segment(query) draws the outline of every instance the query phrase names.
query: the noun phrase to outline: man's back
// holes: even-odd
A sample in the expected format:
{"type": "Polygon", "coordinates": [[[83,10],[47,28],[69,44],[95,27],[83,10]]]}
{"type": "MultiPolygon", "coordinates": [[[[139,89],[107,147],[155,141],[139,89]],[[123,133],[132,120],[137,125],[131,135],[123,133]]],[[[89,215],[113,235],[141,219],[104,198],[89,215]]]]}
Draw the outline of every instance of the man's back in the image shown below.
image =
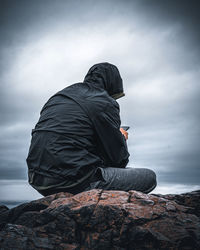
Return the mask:
{"type": "Polygon", "coordinates": [[[83,166],[87,166],[91,168],[91,164],[97,164],[101,161],[97,156],[93,154],[95,142],[94,141],[94,133],[91,121],[83,110],[74,100],[62,95],[62,91],[50,99],[42,109],[40,118],[35,128],[32,132],[33,136],[29,155],[27,160],[30,170],[41,173],[51,175],[57,174],[62,177],[71,176],[75,176],[83,166]]]}
{"type": "MultiPolygon", "coordinates": [[[[49,99],[42,109],[40,118],[32,133],[32,139],[27,162],[29,169],[29,181],[36,189],[54,187],[59,185],[64,182],[65,187],[71,187],[79,184],[91,176],[98,167],[125,167],[128,161],[129,155],[124,137],[119,130],[120,126],[119,106],[106,90],[102,81],[103,77],[108,77],[108,70],[113,70],[113,66],[109,64],[104,64],[105,69],[101,69],[95,77],[89,72],[84,82],[71,85],[59,92],[49,99]],[[35,175],[44,176],[50,179],[44,184],[43,178],[34,186],[35,175]]],[[[117,76],[112,72],[113,79],[109,79],[112,84],[116,84],[117,80],[117,76]]],[[[115,86],[108,86],[112,91],[115,91],[115,86]]],[[[116,69],[116,75],[120,73],[116,69]]],[[[119,80],[121,79],[119,74],[119,80]]]]}

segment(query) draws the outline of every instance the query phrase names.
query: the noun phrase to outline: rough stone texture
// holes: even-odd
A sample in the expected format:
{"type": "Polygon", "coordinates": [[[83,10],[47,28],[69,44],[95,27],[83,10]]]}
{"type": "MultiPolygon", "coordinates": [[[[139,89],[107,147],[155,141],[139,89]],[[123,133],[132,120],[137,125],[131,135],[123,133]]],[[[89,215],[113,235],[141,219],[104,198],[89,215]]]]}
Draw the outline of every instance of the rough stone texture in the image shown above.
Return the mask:
{"type": "Polygon", "coordinates": [[[27,203],[21,205],[10,210],[4,206],[0,206],[0,249],[18,249],[22,250],[41,249],[104,249],[118,249],[116,250],[134,249],[138,250],[145,249],[200,249],[200,221],[199,217],[200,213],[200,191],[179,195],[149,195],[134,191],[125,192],[119,191],[92,190],[75,195],[67,193],[61,193],[27,203]]]}

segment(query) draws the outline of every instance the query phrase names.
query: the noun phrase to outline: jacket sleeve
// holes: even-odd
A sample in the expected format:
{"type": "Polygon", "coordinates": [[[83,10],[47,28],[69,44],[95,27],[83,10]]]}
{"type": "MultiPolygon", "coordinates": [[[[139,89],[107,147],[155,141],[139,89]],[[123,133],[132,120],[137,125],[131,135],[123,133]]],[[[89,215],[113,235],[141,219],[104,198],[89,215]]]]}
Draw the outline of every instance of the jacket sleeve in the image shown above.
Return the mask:
{"type": "Polygon", "coordinates": [[[94,122],[95,127],[97,144],[98,151],[100,156],[103,160],[106,167],[110,167],[125,168],[128,162],[129,155],[125,138],[124,137],[120,131],[120,125],[121,123],[119,113],[119,108],[118,104],[114,105],[112,103],[107,105],[106,110],[103,111],[98,114],[95,115],[95,124],[94,122]]]}

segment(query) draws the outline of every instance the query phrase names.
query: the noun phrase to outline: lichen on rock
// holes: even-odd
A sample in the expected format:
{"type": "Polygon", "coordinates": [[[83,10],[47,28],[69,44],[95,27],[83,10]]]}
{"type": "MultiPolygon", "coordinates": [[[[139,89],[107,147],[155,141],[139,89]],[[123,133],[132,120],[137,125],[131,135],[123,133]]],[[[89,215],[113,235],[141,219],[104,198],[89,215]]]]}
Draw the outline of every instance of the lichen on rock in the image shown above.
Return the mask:
{"type": "Polygon", "coordinates": [[[74,195],[67,193],[60,193],[48,196],[44,198],[27,203],[11,209],[7,209],[4,205],[0,207],[0,248],[3,249],[72,249],[137,249],[200,249],[200,222],[199,217],[200,213],[199,208],[200,191],[193,192],[180,195],[161,195],[145,194],[138,192],[132,190],[128,192],[118,191],[109,191],[95,189],[74,195]]]}

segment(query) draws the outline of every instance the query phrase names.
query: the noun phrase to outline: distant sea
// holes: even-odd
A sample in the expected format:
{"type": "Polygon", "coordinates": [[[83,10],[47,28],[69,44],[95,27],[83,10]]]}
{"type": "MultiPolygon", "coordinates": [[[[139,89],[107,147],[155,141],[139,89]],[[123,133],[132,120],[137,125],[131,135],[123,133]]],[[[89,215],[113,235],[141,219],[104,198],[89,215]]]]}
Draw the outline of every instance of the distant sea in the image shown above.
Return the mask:
{"type": "Polygon", "coordinates": [[[14,201],[10,200],[12,201],[8,200],[10,201],[2,200],[0,202],[0,206],[3,205],[4,205],[10,209],[24,203],[29,202],[30,202],[30,200],[26,200],[16,201],[12,200],[14,201]]]}

